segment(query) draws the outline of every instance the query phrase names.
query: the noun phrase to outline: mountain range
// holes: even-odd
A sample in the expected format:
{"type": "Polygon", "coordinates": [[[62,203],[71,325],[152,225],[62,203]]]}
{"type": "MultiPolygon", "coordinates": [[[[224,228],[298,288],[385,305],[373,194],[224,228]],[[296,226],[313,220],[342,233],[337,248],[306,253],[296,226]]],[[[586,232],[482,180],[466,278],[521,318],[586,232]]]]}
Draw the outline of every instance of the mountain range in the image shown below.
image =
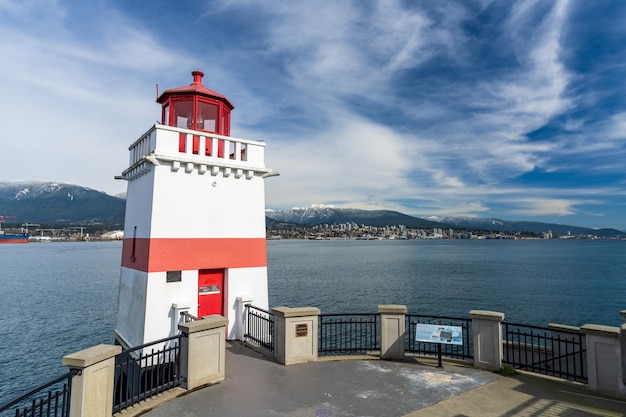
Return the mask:
{"type": "Polygon", "coordinates": [[[125,208],[125,199],[109,195],[89,188],[71,184],[39,181],[30,181],[26,182],[0,182],[0,214],[5,217],[4,221],[8,223],[33,223],[53,225],[92,225],[97,224],[122,226],[124,222],[125,208]]]}
{"type": "MultiPolygon", "coordinates": [[[[72,184],[40,181],[14,182],[0,182],[0,213],[8,224],[35,223],[53,225],[107,225],[120,229],[124,224],[125,195],[111,196],[103,192],[72,184]]],[[[409,228],[445,228],[494,231],[499,232],[521,232],[542,233],[551,231],[555,234],[590,235],[605,237],[624,235],[625,233],[615,229],[594,229],[558,224],[522,221],[508,221],[500,219],[463,218],[459,217],[430,217],[426,219],[410,216],[396,211],[384,210],[363,210],[320,205],[314,205],[308,208],[295,208],[287,210],[266,210],[267,225],[269,229],[279,223],[286,223],[302,226],[310,226],[322,224],[357,223],[355,224],[381,227],[401,224],[409,228]]]]}
{"type": "Polygon", "coordinates": [[[445,228],[492,231],[497,232],[528,232],[538,234],[550,232],[557,235],[593,235],[602,237],[619,236],[626,233],[615,229],[595,229],[559,224],[523,221],[509,221],[492,218],[444,217],[430,217],[426,219],[414,217],[394,211],[384,210],[367,210],[336,208],[332,206],[314,205],[309,208],[295,208],[287,210],[266,210],[266,217],[276,222],[290,223],[305,226],[309,226],[326,223],[333,224],[352,222],[360,225],[379,226],[403,225],[409,228],[445,228]]]}

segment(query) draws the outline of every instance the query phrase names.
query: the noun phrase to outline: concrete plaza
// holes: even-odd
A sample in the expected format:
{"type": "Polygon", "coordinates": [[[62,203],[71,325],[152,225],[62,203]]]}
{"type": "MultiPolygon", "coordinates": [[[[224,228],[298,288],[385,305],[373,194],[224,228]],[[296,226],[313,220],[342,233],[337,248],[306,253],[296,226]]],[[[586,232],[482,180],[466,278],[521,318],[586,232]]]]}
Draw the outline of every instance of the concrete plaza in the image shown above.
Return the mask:
{"type": "Polygon", "coordinates": [[[591,391],[585,386],[532,375],[519,375],[508,377],[462,365],[445,362],[443,369],[436,368],[436,361],[413,359],[402,361],[388,361],[373,359],[322,360],[299,365],[284,366],[234,341],[226,346],[226,379],[220,383],[190,392],[177,389],[125,411],[120,416],[144,415],[148,417],[201,417],[208,416],[235,417],[247,416],[342,417],[361,416],[384,417],[403,417],[442,416],[450,417],[561,416],[565,417],[626,416],[626,399],[602,395],[591,391]]]}

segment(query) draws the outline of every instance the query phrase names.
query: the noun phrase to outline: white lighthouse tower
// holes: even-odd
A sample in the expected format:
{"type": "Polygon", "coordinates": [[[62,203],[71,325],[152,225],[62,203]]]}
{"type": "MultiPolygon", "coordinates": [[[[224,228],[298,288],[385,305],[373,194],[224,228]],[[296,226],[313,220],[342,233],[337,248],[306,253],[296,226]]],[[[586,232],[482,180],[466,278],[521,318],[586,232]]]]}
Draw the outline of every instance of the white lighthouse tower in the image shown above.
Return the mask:
{"type": "Polygon", "coordinates": [[[268,309],[268,297],[265,216],[264,180],[272,172],[264,166],[265,143],[230,137],[230,116],[233,106],[226,97],[202,85],[203,72],[193,71],[193,82],[187,86],[166,90],[156,99],[162,106],[162,119],[130,146],[130,165],[121,175],[128,183],[117,319],[115,339],[124,346],[131,347],[174,335],[183,312],[199,317],[218,313],[229,319],[228,338],[236,338],[242,330],[237,328],[242,299],[264,309],[268,309]]]}

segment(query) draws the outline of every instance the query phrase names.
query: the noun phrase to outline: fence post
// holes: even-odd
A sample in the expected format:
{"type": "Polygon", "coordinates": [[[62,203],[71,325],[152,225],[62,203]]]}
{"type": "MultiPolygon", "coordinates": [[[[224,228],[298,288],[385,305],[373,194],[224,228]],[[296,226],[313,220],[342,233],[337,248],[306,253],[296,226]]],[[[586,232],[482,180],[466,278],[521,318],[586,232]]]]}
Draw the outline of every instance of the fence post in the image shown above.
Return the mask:
{"type": "Polygon", "coordinates": [[[225,379],[225,351],[227,319],[220,315],[210,315],[198,320],[178,325],[182,333],[180,355],[180,374],[182,378],[182,387],[189,390],[205,385],[219,382],[225,379]]]}
{"type": "Polygon", "coordinates": [[[621,331],[619,327],[589,324],[585,324],[580,328],[586,335],[588,379],[589,387],[593,390],[602,391],[610,393],[620,395],[626,394],[626,386],[624,385],[622,364],[623,358],[622,348],[620,339],[621,331]]]}
{"type": "Polygon", "coordinates": [[[504,319],[504,313],[480,310],[473,310],[468,313],[472,319],[474,355],[474,367],[495,371],[500,370],[502,363],[503,350],[502,337],[502,322],[504,319]]]}
{"type": "Polygon", "coordinates": [[[78,369],[82,372],[72,378],[70,408],[70,417],[108,417],[112,416],[115,366],[115,356],[121,352],[122,347],[102,344],[62,357],[62,363],[72,369],[78,369]]]}
{"type": "Polygon", "coordinates": [[[279,307],[271,309],[275,319],[275,357],[278,362],[285,365],[289,365],[308,362],[317,360],[318,354],[318,325],[320,310],[314,307],[304,307],[298,308],[279,307]]]}
{"type": "Polygon", "coordinates": [[[381,358],[386,359],[404,359],[405,351],[404,338],[405,340],[405,316],[407,312],[407,307],[402,305],[378,305],[378,313],[380,314],[381,358]]]}

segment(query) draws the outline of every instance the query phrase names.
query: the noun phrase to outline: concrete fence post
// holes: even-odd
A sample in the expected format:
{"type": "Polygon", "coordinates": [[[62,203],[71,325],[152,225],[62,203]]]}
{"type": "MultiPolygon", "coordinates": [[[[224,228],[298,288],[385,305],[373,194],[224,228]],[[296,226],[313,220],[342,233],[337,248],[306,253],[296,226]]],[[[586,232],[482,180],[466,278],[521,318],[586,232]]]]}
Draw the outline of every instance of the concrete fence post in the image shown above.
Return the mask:
{"type": "Polygon", "coordinates": [[[406,306],[400,305],[378,305],[378,312],[380,316],[381,353],[380,357],[384,359],[404,359],[405,351],[404,338],[405,340],[405,316],[408,310],[406,306]]]}
{"type": "Polygon", "coordinates": [[[62,363],[72,369],[81,369],[80,375],[76,375],[72,378],[70,408],[70,417],[110,417],[112,413],[114,390],[115,356],[121,352],[122,347],[102,344],[63,357],[62,363]]]}
{"type": "Polygon", "coordinates": [[[271,310],[274,315],[275,325],[275,357],[278,362],[285,365],[289,365],[308,362],[317,360],[318,354],[318,325],[320,310],[314,307],[304,307],[298,308],[278,307],[271,310]]]}
{"type": "Polygon", "coordinates": [[[183,380],[182,387],[189,390],[205,385],[216,383],[225,379],[225,353],[227,319],[220,315],[210,315],[198,320],[178,325],[182,333],[180,352],[180,373],[183,380]]]}
{"type": "Polygon", "coordinates": [[[473,310],[468,313],[472,320],[474,357],[474,367],[494,371],[501,370],[503,353],[502,332],[502,322],[504,319],[505,313],[480,310],[473,310]]]}
{"type": "Polygon", "coordinates": [[[624,383],[623,368],[622,338],[626,329],[617,327],[589,324],[585,324],[580,328],[586,335],[587,357],[588,381],[589,387],[593,390],[601,391],[617,395],[621,395],[626,394],[626,387],[624,383]]]}

